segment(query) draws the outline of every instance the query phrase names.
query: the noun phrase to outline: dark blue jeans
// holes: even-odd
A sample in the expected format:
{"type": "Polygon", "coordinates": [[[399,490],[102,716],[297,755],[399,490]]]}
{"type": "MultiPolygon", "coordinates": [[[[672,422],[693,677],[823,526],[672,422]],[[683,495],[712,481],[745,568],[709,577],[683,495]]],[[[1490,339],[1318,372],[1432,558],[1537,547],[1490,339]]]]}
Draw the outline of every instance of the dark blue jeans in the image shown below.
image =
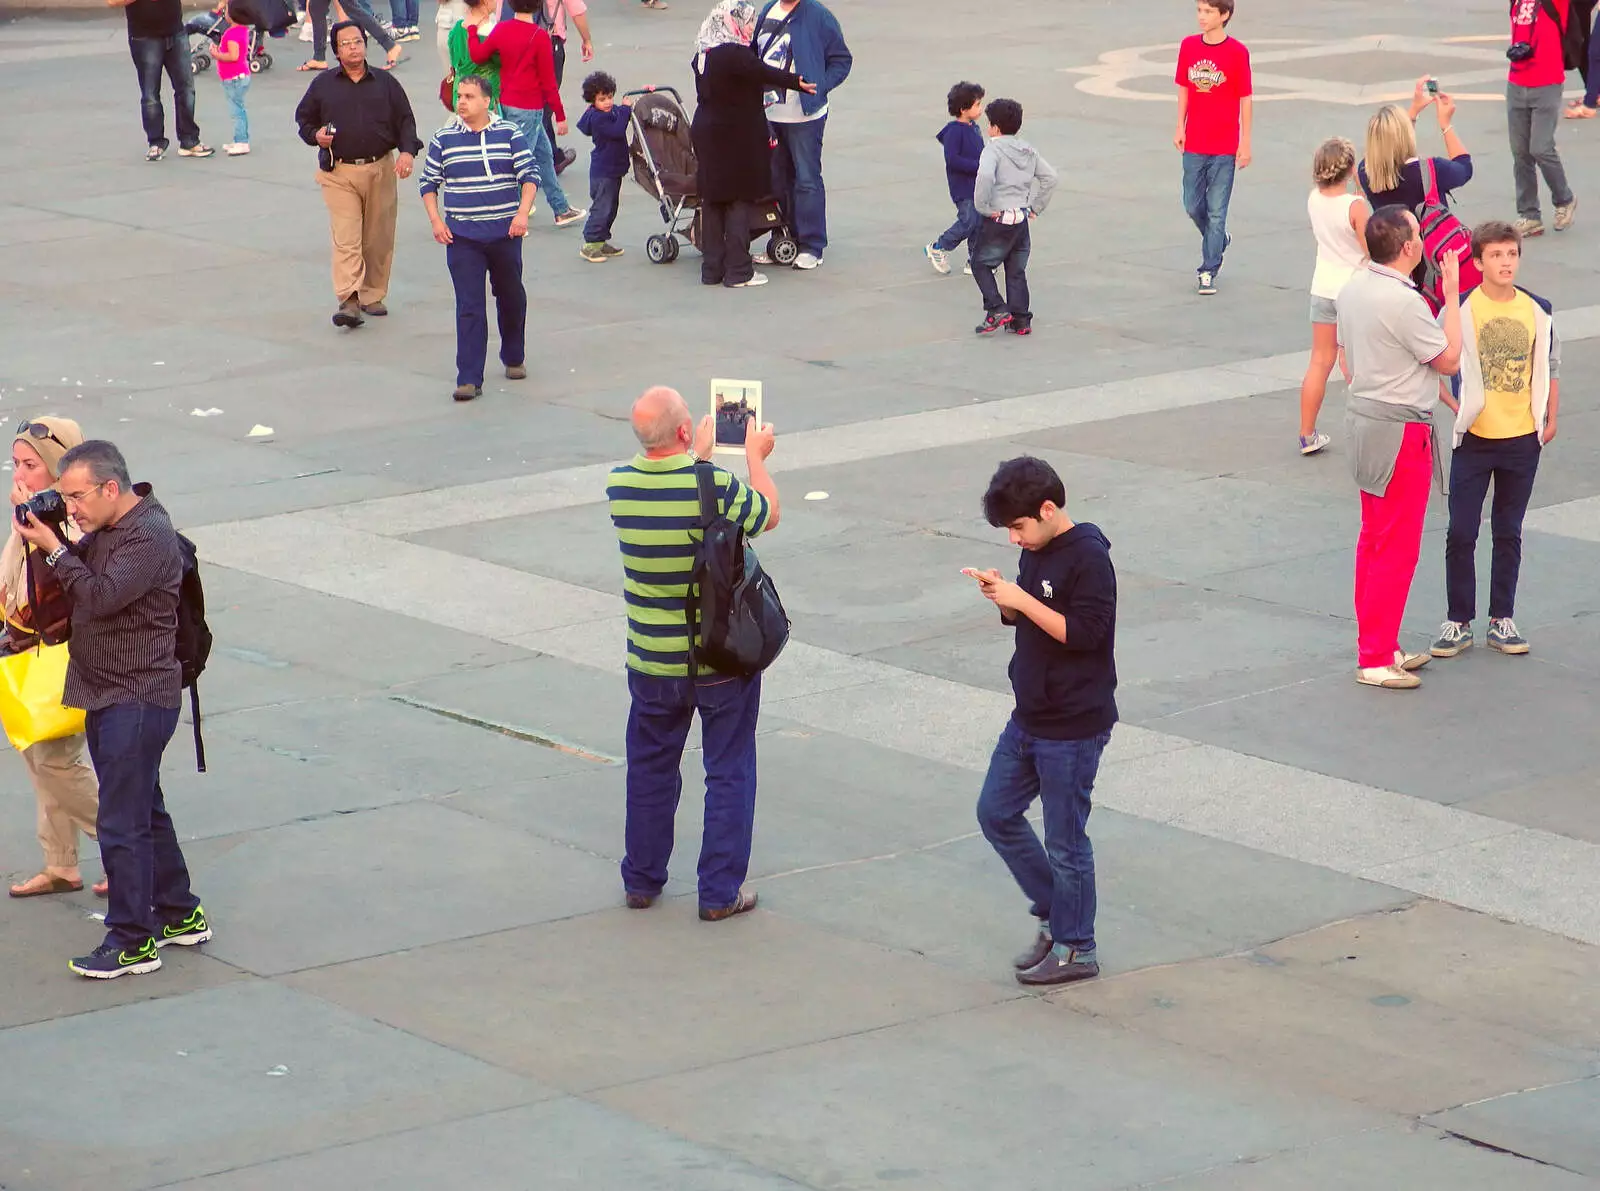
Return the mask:
{"type": "Polygon", "coordinates": [[[88,712],[86,719],[87,744],[99,784],[98,842],[110,890],[106,914],[107,942],[129,951],[136,950],[164,923],[174,923],[188,916],[200,902],[190,890],[190,877],[171,820],[165,808],[159,777],[162,754],[179,721],[179,710],[130,702],[88,712]]]}
{"type": "Polygon", "coordinates": [[[164,70],[172,86],[175,110],[175,130],[181,147],[189,148],[199,143],[200,135],[195,116],[195,89],[187,40],[182,34],[164,38],[129,38],[129,46],[140,86],[142,123],[148,144],[168,148],[169,142],[165,134],[165,116],[161,95],[161,77],[164,70]]]}
{"type": "Polygon", "coordinates": [[[525,349],[526,295],[522,280],[522,239],[510,237],[482,240],[470,239],[457,232],[445,252],[455,292],[457,329],[457,385],[483,385],[488,338],[486,279],[494,297],[501,344],[500,359],[507,366],[524,364],[525,349]]]}
{"type": "Polygon", "coordinates": [[[970,253],[974,279],[982,295],[986,312],[993,314],[1009,311],[1015,323],[1024,327],[1031,323],[1030,296],[1026,275],[1026,267],[1031,250],[1031,236],[1028,220],[1008,225],[989,219],[982,219],[970,253]],[[1003,266],[1007,290],[1003,298],[995,278],[995,269],[1003,266]]]}
{"type": "Polygon", "coordinates": [[[1469,623],[1475,618],[1476,596],[1475,552],[1484,504],[1492,478],[1494,493],[1491,509],[1492,553],[1489,610],[1490,619],[1513,617],[1520,568],[1522,523],[1531,497],[1542,449],[1535,433],[1508,439],[1479,438],[1469,432],[1451,456],[1449,514],[1445,554],[1448,618],[1457,623],[1469,623]]]}
{"type": "Polygon", "coordinates": [[[801,251],[821,257],[827,245],[826,203],[822,169],[822,147],[827,116],[800,123],[774,123],[770,125],[778,144],[772,155],[774,191],[783,207],[801,251]]]}
{"type": "Polygon", "coordinates": [[[1007,724],[996,745],[977,805],[977,817],[984,835],[1008,867],[1030,903],[1034,917],[1048,920],[1054,941],[1079,951],[1095,949],[1094,926],[1097,906],[1093,850],[1087,832],[1093,786],[1102,754],[1109,741],[1111,732],[1080,740],[1049,740],[1030,736],[1013,721],[1007,724]],[[1043,846],[1025,815],[1035,798],[1041,801],[1045,837],[1043,846]]]}
{"type": "Polygon", "coordinates": [[[1197,271],[1215,273],[1221,269],[1226,245],[1226,223],[1236,169],[1236,158],[1232,155],[1206,155],[1184,152],[1183,157],[1183,198],[1185,210],[1202,235],[1202,263],[1197,271]]]}
{"type": "Polygon", "coordinates": [[[1589,108],[1600,107],[1600,9],[1597,9],[1594,28],[1590,38],[1586,66],[1583,75],[1586,86],[1582,103],[1589,108]]]}
{"type": "Polygon", "coordinates": [[[752,840],[757,778],[755,735],[760,703],[760,676],[736,680],[710,674],[698,680],[653,677],[629,670],[628,681],[632,700],[626,732],[627,751],[625,857],[620,868],[625,891],[654,896],[664,888],[674,841],[675,816],[682,790],[681,758],[695,711],[701,717],[703,762],[706,778],[703,836],[698,868],[699,903],[704,908],[720,908],[734,903],[747,874],[752,840]]]}
{"type": "Polygon", "coordinates": [[[972,251],[972,243],[983,219],[978,213],[972,200],[966,199],[956,203],[957,213],[956,221],[934,242],[934,248],[949,252],[965,241],[969,246],[969,257],[972,251]]]}
{"type": "Polygon", "coordinates": [[[411,28],[418,26],[420,5],[419,0],[391,0],[390,9],[392,24],[397,28],[411,28]]]}
{"type": "Polygon", "coordinates": [[[590,207],[583,231],[584,243],[604,243],[610,240],[614,221],[619,210],[622,181],[622,177],[590,177],[590,207]]]}

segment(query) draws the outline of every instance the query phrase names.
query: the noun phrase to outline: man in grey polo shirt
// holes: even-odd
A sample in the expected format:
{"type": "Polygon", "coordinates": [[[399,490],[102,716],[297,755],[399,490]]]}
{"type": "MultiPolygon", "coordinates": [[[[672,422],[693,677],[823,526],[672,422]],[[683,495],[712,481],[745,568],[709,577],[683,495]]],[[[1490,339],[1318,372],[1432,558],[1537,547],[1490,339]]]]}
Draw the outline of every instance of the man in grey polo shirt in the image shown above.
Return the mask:
{"type": "Polygon", "coordinates": [[[1338,337],[1351,371],[1346,425],[1354,475],[1361,492],[1362,523],[1356,551],[1354,601],[1358,627],[1358,683],[1388,689],[1415,689],[1421,681],[1413,671],[1428,662],[1427,653],[1407,654],[1400,650],[1398,636],[1418,558],[1432,477],[1443,479],[1440,442],[1431,423],[1441,377],[1456,373],[1462,346],[1458,259],[1448,255],[1441,263],[1445,306],[1438,322],[1409,277],[1424,255],[1417,219],[1406,207],[1391,204],[1376,211],[1367,222],[1366,241],[1371,263],[1353,276],[1339,298],[1338,337]]]}

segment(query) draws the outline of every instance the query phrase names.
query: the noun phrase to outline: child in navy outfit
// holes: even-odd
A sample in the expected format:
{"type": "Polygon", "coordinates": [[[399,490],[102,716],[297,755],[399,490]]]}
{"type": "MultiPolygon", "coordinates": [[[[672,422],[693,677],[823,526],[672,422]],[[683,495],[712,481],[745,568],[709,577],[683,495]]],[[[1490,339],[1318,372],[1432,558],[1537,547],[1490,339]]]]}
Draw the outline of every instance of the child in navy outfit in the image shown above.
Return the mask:
{"type": "Polygon", "coordinates": [[[584,79],[582,92],[585,102],[590,105],[578,122],[578,131],[594,141],[589,174],[591,204],[584,230],[584,242],[579,252],[585,260],[598,263],[622,254],[623,250],[609,243],[613,223],[619,208],[622,182],[630,167],[626,136],[631,117],[631,105],[614,103],[618,84],[610,74],[596,71],[584,79]]]}
{"type": "MultiPolygon", "coordinates": [[[[973,239],[981,222],[973,202],[975,182],[984,143],[984,136],[977,126],[985,93],[981,86],[963,80],[950,89],[947,99],[948,111],[953,118],[935,138],[943,145],[948,188],[957,211],[956,222],[935,241],[925,247],[925,254],[936,271],[942,275],[950,272],[947,254],[966,241],[970,255],[973,239]]],[[[963,271],[971,275],[970,261],[963,271]]]]}

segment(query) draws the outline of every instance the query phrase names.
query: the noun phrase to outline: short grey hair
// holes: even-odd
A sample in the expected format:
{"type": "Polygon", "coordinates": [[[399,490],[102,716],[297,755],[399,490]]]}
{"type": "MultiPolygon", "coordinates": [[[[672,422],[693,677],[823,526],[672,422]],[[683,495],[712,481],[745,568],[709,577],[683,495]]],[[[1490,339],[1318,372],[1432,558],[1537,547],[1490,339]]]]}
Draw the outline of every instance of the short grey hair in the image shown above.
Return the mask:
{"type": "Polygon", "coordinates": [[[105,440],[87,440],[63,454],[59,466],[58,475],[62,475],[72,466],[84,466],[96,484],[102,484],[115,480],[123,491],[131,490],[132,483],[125,458],[114,444],[105,440]]]}

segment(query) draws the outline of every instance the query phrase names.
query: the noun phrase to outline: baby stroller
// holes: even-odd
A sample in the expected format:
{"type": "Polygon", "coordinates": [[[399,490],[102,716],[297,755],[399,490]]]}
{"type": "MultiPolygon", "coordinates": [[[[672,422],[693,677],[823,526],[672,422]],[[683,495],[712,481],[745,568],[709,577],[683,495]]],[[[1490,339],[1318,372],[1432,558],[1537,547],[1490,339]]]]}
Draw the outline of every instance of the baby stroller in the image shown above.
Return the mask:
{"type": "MultiPolygon", "coordinates": [[[[258,74],[272,67],[273,59],[264,46],[267,35],[281,36],[282,30],[293,24],[293,15],[285,0],[252,0],[238,6],[247,10],[256,20],[251,32],[249,67],[251,74],[258,74]]],[[[202,73],[210,69],[214,61],[212,49],[219,44],[227,26],[226,13],[229,0],[223,0],[217,7],[186,22],[184,28],[186,34],[204,40],[190,42],[191,68],[194,73],[202,73]]]]}
{"type": "MultiPolygon", "coordinates": [[[[656,200],[666,231],[646,239],[646,254],[653,263],[670,263],[679,256],[680,239],[686,239],[697,249],[701,247],[699,200],[696,187],[697,163],[690,132],[690,120],[677,90],[669,86],[627,92],[622,98],[632,104],[628,141],[633,177],[638,186],[656,200]]],[[[750,227],[752,240],[768,234],[768,254],[777,265],[792,265],[800,249],[775,199],[754,205],[750,227]]]]}

